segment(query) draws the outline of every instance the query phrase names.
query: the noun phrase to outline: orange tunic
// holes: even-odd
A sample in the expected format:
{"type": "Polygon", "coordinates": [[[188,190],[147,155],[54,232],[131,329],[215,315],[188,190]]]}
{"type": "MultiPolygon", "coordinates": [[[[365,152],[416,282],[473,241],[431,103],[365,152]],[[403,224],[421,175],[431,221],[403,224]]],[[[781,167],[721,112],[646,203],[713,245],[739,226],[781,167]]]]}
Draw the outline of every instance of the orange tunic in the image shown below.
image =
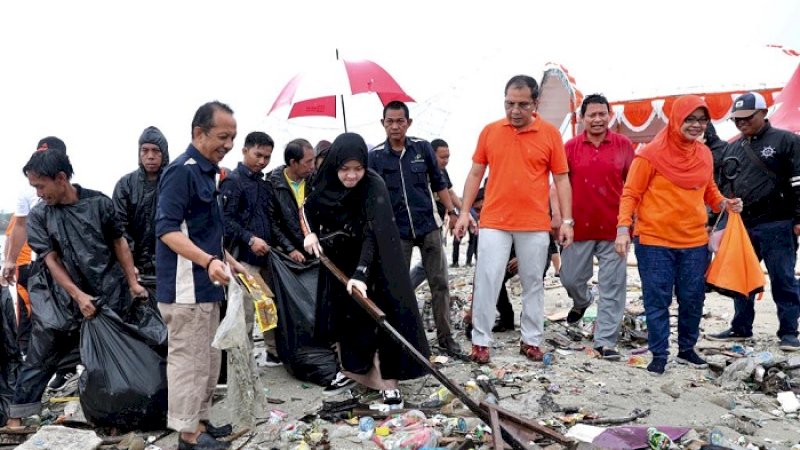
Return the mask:
{"type": "Polygon", "coordinates": [[[725,198],[718,189],[711,174],[703,189],[684,189],[677,186],[655,170],[648,160],[637,156],[632,163],[623,191],[618,218],[618,227],[631,227],[635,213],[636,221],[634,231],[641,244],[674,248],[688,248],[697,247],[708,243],[706,203],[711,206],[717,212],[720,204],[725,198]]]}

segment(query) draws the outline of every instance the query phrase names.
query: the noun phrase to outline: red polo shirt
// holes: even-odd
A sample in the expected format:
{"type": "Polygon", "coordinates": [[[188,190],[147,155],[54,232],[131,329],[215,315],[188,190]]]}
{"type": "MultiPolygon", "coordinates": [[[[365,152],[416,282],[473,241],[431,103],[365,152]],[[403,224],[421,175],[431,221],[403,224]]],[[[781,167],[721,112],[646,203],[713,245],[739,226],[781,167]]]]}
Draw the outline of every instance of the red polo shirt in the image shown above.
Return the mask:
{"type": "Polygon", "coordinates": [[[615,240],[616,236],[617,217],[623,188],[627,174],[634,156],[634,150],[631,141],[623,135],[608,131],[605,138],[598,147],[591,143],[585,132],[568,141],[565,145],[572,191],[572,207],[574,222],[574,241],[601,240],[615,240]]]}

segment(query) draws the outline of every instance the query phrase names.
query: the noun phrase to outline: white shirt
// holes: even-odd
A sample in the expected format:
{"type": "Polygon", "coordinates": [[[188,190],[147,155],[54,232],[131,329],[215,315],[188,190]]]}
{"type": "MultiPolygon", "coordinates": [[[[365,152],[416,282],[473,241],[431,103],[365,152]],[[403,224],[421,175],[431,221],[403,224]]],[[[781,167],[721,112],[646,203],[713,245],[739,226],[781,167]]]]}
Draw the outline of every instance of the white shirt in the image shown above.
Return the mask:
{"type": "Polygon", "coordinates": [[[29,214],[31,209],[39,202],[40,198],[36,194],[35,188],[29,186],[21,192],[18,197],[16,208],[14,215],[17,217],[27,217],[29,214]]]}

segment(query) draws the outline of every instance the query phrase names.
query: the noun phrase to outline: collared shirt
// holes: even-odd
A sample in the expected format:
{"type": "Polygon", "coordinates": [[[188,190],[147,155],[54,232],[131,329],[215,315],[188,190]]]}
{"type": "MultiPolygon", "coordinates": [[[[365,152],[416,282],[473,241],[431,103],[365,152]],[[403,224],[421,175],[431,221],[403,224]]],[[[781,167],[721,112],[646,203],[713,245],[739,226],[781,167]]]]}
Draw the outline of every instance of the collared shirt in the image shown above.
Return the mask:
{"type": "Polygon", "coordinates": [[[270,190],[269,182],[264,179],[263,173],[253,171],[240,162],[237,166],[220,184],[220,191],[222,196],[226,245],[239,260],[256,266],[266,266],[268,262],[268,255],[260,256],[254,254],[250,248],[250,241],[254,236],[264,240],[272,246],[268,213],[270,197],[270,190]]]}
{"type": "Polygon", "coordinates": [[[627,174],[634,156],[633,145],[628,138],[620,134],[608,131],[604,139],[597,148],[589,139],[586,132],[572,138],[565,145],[572,192],[572,211],[575,222],[574,229],[574,241],[599,240],[614,240],[616,236],[616,228],[620,199],[627,174]]]}
{"type": "MultiPolygon", "coordinates": [[[[203,156],[192,144],[186,151],[168,165],[164,171],[159,184],[159,196],[156,217],[156,235],[160,238],[169,232],[181,232],[206,253],[223,259],[223,217],[215,179],[220,169],[203,156]]],[[[205,267],[197,265],[188,259],[176,253],[159,239],[156,246],[157,276],[157,296],[159,302],[191,304],[202,302],[216,302],[224,300],[224,289],[214,285],[209,278],[205,267]]]]}
{"type": "Polygon", "coordinates": [[[286,172],[285,168],[283,173],[287,183],[290,187],[297,203],[298,207],[302,206],[305,199],[305,179],[300,179],[302,180],[296,182],[291,179],[286,172]]]}
{"type": "Polygon", "coordinates": [[[368,166],[384,179],[390,196],[397,226],[403,239],[412,239],[419,238],[439,228],[443,222],[436,211],[433,193],[446,189],[447,185],[439,169],[431,144],[422,139],[407,137],[403,151],[399,153],[392,150],[388,140],[369,151],[368,166]]]}
{"type": "Polygon", "coordinates": [[[508,231],[549,231],[551,227],[549,196],[549,174],[567,174],[568,168],[564,148],[560,133],[555,127],[534,113],[534,122],[523,129],[517,129],[505,118],[489,124],[481,132],[473,158],[475,164],[488,165],[490,174],[486,187],[484,203],[481,213],[480,227],[508,231]]]}

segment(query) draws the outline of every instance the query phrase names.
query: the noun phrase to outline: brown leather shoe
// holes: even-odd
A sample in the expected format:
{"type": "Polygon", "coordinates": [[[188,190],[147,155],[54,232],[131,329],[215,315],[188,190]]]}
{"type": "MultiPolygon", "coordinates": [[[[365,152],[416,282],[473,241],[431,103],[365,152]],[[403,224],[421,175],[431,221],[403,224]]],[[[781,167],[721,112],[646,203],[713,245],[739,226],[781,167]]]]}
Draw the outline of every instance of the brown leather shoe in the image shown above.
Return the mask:
{"type": "Polygon", "coordinates": [[[489,353],[489,348],[484,346],[474,345],[473,343],[472,350],[470,355],[470,359],[474,362],[481,365],[489,363],[490,358],[489,353]]]}
{"type": "Polygon", "coordinates": [[[520,354],[524,355],[529,359],[533,361],[542,361],[544,355],[540,348],[536,346],[526,344],[522,341],[520,344],[520,354]]]}

